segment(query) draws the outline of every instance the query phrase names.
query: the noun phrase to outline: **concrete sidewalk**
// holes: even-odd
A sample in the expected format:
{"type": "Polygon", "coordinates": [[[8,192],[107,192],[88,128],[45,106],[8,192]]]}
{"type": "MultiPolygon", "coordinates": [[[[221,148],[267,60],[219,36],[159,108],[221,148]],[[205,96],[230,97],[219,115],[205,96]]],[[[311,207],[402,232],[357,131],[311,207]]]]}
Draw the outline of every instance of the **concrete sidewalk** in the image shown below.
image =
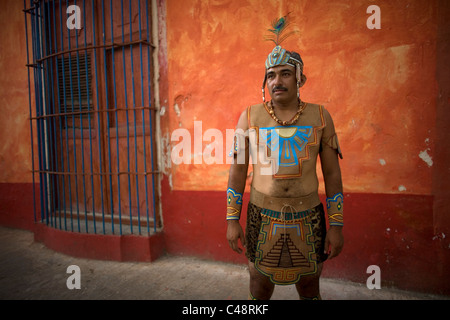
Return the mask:
{"type": "MultiPolygon", "coordinates": [[[[108,300],[115,299],[126,300],[130,299],[173,300],[246,300],[248,293],[248,272],[245,266],[204,260],[188,257],[165,256],[152,263],[102,261],[76,258],[52,251],[39,243],[35,243],[31,232],[0,227],[0,299],[80,299],[87,300],[91,299],[108,300]],[[81,289],[68,290],[66,283],[69,276],[66,269],[71,265],[78,265],[81,271],[81,289]]],[[[321,279],[321,293],[323,299],[336,300],[391,299],[407,300],[418,299],[450,299],[446,297],[390,289],[370,290],[364,285],[329,279],[321,279]]],[[[296,300],[298,296],[294,286],[276,286],[273,300],[296,300]]]]}

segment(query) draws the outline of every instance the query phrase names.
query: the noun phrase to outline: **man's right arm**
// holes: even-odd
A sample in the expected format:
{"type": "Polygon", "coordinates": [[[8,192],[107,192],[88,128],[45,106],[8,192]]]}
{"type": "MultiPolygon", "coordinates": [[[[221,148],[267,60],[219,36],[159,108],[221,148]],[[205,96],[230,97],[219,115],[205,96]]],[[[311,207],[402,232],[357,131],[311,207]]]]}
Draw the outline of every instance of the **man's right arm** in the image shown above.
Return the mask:
{"type": "Polygon", "coordinates": [[[237,125],[234,145],[233,150],[233,161],[230,167],[227,191],[227,239],[231,248],[238,253],[242,252],[242,248],[239,248],[238,242],[239,238],[245,247],[245,239],[243,230],[239,222],[243,200],[243,196],[245,189],[249,160],[249,150],[248,139],[241,133],[246,133],[248,128],[247,121],[247,114],[245,110],[240,117],[237,125]]]}

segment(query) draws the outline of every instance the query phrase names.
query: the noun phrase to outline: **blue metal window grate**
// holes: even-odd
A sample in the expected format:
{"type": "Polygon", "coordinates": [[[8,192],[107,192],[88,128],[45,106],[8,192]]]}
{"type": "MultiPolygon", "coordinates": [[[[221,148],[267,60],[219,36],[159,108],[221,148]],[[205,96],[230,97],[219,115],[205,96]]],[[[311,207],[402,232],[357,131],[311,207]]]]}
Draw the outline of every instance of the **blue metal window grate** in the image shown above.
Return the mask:
{"type": "Polygon", "coordinates": [[[35,190],[35,221],[63,230],[79,232],[111,234],[150,234],[158,231],[161,226],[158,191],[159,172],[156,167],[155,124],[155,109],[152,102],[152,79],[151,6],[147,0],[120,0],[46,1],[24,0],[25,28],[27,39],[27,61],[28,71],[31,139],[33,161],[36,155],[38,164],[33,163],[33,186],[38,180],[39,191],[35,190]]]}

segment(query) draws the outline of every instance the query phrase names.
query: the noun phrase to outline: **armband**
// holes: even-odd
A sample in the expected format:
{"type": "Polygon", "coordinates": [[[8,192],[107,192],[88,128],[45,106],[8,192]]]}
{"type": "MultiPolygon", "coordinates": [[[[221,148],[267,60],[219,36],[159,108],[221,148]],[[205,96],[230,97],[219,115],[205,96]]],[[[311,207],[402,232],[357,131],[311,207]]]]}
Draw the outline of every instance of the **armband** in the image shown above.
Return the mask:
{"type": "Polygon", "coordinates": [[[237,192],[231,188],[227,188],[227,215],[226,220],[239,220],[240,218],[242,203],[243,194],[237,192]]]}
{"type": "Polygon", "coordinates": [[[330,227],[331,226],[343,226],[343,204],[344,200],[343,195],[342,193],[338,193],[331,197],[326,199],[327,209],[327,213],[330,227]]]}

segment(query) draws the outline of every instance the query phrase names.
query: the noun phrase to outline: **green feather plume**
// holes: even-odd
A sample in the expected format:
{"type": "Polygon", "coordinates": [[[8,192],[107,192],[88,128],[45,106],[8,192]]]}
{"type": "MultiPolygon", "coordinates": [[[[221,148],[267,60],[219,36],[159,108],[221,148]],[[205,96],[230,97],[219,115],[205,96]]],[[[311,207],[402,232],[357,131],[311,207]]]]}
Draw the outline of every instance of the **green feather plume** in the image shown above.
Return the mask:
{"type": "Polygon", "coordinates": [[[288,37],[295,33],[295,31],[292,31],[287,33],[285,32],[289,25],[290,25],[290,20],[289,22],[288,17],[289,13],[284,16],[278,19],[273,20],[271,24],[272,29],[268,29],[268,31],[272,33],[265,37],[266,42],[267,41],[271,41],[275,43],[275,45],[279,45],[282,42],[288,37]]]}

